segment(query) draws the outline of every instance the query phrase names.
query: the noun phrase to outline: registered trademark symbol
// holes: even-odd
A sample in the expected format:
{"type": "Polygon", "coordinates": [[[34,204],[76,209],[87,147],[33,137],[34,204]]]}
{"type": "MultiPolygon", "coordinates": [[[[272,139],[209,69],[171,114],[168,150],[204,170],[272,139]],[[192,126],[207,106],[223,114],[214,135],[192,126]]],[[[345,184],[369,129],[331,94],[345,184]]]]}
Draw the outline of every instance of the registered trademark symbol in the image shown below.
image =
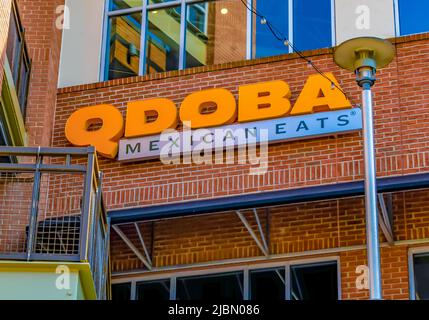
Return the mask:
{"type": "Polygon", "coordinates": [[[351,116],[355,116],[356,114],[356,112],[355,111],[351,111],[350,114],[351,116]]]}

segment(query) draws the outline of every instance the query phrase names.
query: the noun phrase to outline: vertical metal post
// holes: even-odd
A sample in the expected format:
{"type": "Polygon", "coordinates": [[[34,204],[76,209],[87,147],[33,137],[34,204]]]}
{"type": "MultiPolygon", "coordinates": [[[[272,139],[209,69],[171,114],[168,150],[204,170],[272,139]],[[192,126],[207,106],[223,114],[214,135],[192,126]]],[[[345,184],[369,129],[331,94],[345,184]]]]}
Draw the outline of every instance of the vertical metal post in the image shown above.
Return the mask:
{"type": "Polygon", "coordinates": [[[180,33],[179,54],[179,70],[183,70],[186,66],[186,32],[187,28],[186,7],[186,2],[187,1],[183,0],[181,2],[181,16],[180,33]]]}
{"type": "MultiPolygon", "coordinates": [[[[253,42],[253,14],[251,10],[247,10],[246,25],[247,32],[246,33],[246,59],[248,60],[252,59],[253,55],[253,46],[252,48],[253,42]]],[[[251,8],[253,7],[253,0],[247,0],[247,6],[251,8]]]]}
{"type": "Polygon", "coordinates": [[[177,279],[174,275],[170,280],[170,293],[169,300],[173,301],[176,300],[176,295],[177,283],[177,279]]]}
{"type": "Polygon", "coordinates": [[[88,147],[87,165],[87,169],[85,175],[84,187],[83,198],[83,203],[81,216],[80,231],[80,242],[79,251],[80,261],[88,262],[88,254],[89,230],[91,215],[91,194],[93,183],[94,166],[95,158],[95,147],[88,147]]]}
{"type": "Polygon", "coordinates": [[[40,154],[40,147],[39,145],[36,161],[36,167],[34,175],[34,179],[32,193],[31,213],[30,217],[28,233],[27,252],[27,261],[29,261],[34,248],[34,244],[37,231],[37,224],[38,208],[40,193],[40,184],[41,176],[40,167],[43,158],[40,154]]]}
{"type": "Polygon", "coordinates": [[[376,171],[374,144],[373,111],[371,84],[365,82],[362,86],[363,90],[362,94],[363,108],[363,124],[364,146],[365,181],[365,198],[366,220],[367,255],[369,271],[370,299],[377,300],[382,299],[381,284],[380,257],[378,226],[377,198],[376,171]]]}
{"type": "Polygon", "coordinates": [[[245,268],[243,271],[243,300],[247,301],[251,299],[250,290],[250,273],[248,268],[245,268]]]}
{"type": "Polygon", "coordinates": [[[141,76],[145,75],[147,71],[146,68],[146,64],[147,60],[146,53],[147,47],[146,49],[147,40],[146,42],[147,36],[147,28],[146,28],[148,24],[147,19],[148,21],[147,1],[143,1],[142,13],[141,30],[140,49],[139,70],[139,75],[141,76]]]}

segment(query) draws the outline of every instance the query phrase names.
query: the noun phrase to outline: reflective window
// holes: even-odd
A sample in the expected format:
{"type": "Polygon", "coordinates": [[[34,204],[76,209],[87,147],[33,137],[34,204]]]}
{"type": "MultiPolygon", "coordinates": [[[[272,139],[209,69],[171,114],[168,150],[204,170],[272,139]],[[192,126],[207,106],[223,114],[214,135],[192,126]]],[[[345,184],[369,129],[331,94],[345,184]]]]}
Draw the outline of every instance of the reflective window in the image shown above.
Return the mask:
{"type": "Polygon", "coordinates": [[[120,16],[115,16],[110,18],[109,25],[108,71],[108,80],[139,75],[140,47],[141,25],[141,18],[142,16],[140,12],[137,12],[132,14],[120,16]]]}
{"type": "Polygon", "coordinates": [[[236,273],[220,274],[199,276],[184,278],[177,278],[177,300],[201,300],[205,301],[212,300],[216,300],[239,301],[243,300],[243,272],[234,272],[236,273]]]}
{"type": "MultiPolygon", "coordinates": [[[[255,18],[254,26],[256,34],[254,38],[255,43],[254,48],[256,58],[285,54],[289,52],[289,48],[285,46],[282,42],[276,39],[272,34],[268,26],[261,23],[260,19],[255,18]]],[[[261,13],[268,20],[275,26],[279,34],[283,34],[287,38],[289,38],[289,29],[288,24],[289,20],[288,15],[289,5],[288,1],[267,0],[255,0],[257,11],[261,13]]]]}
{"type": "Polygon", "coordinates": [[[418,255],[414,255],[414,285],[415,289],[414,296],[415,294],[415,299],[420,300],[429,300],[429,254],[422,254],[418,255]]]}
{"type": "Polygon", "coordinates": [[[172,8],[153,10],[148,12],[148,25],[146,37],[146,69],[147,73],[151,73],[175,70],[179,69],[179,61],[180,53],[179,49],[180,37],[181,12],[180,7],[172,7],[172,8]]]}
{"type": "Polygon", "coordinates": [[[153,4],[164,3],[169,2],[176,1],[178,0],[147,0],[148,2],[148,4],[153,4]]]}
{"type": "Polygon", "coordinates": [[[187,6],[186,55],[186,67],[191,67],[223,63],[242,60],[246,59],[246,9],[240,1],[230,0],[226,1],[220,1],[191,4],[187,6]]]}
{"type": "Polygon", "coordinates": [[[136,300],[157,301],[170,300],[170,280],[166,280],[152,281],[137,283],[136,288],[136,295],[137,293],[136,300]]]}
{"type": "Polygon", "coordinates": [[[20,31],[17,24],[17,19],[13,16],[13,12],[10,20],[10,24],[7,45],[7,56],[8,60],[12,73],[14,82],[16,83],[18,79],[19,71],[19,60],[21,49],[22,43],[20,35],[20,31]]]}
{"type": "Polygon", "coordinates": [[[337,263],[325,263],[323,264],[303,265],[291,266],[291,300],[338,300],[338,286],[337,263]]]}
{"type": "Polygon", "coordinates": [[[123,283],[119,284],[113,284],[112,287],[112,300],[116,300],[123,301],[130,300],[131,296],[131,284],[129,283],[123,283]]]}
{"type": "Polygon", "coordinates": [[[138,7],[142,6],[143,2],[143,0],[111,0],[110,3],[110,10],[118,10],[127,9],[131,8],[138,7]]]}
{"type": "Polygon", "coordinates": [[[293,24],[294,28],[293,33],[293,43],[297,50],[301,51],[319,48],[330,47],[332,44],[331,17],[331,0],[301,0],[293,2],[293,24]]]}
{"type": "Polygon", "coordinates": [[[106,78],[110,79],[182,69],[186,68],[240,61],[250,58],[255,58],[284,54],[292,51],[290,47],[285,45],[273,35],[270,29],[273,29],[277,37],[293,40],[295,48],[300,51],[332,46],[331,0],[252,0],[252,8],[248,7],[240,0],[217,0],[205,1],[183,0],[183,6],[178,4],[179,0],[150,0],[143,6],[142,0],[110,0],[110,11],[108,15],[108,53],[106,57],[106,78]],[[252,14],[250,10],[256,10],[268,20],[271,24],[263,23],[256,14],[252,14]],[[140,51],[140,43],[144,43],[145,48],[140,51]],[[143,20],[145,25],[141,26],[143,20]]]}
{"type": "Polygon", "coordinates": [[[24,29],[22,25],[17,6],[14,0],[12,3],[12,9],[9,23],[10,25],[7,42],[6,54],[12,74],[13,81],[18,99],[18,100],[23,117],[25,118],[26,109],[29,86],[31,67],[31,63],[28,51],[26,46],[24,34],[24,29]]]}
{"type": "Polygon", "coordinates": [[[267,301],[274,301],[285,300],[285,282],[285,268],[283,267],[281,268],[270,269],[254,270],[250,270],[250,290],[251,294],[250,296],[252,300],[267,301]]]}
{"type": "Polygon", "coordinates": [[[400,31],[400,35],[406,35],[427,32],[429,31],[429,0],[398,0],[400,31]]]}

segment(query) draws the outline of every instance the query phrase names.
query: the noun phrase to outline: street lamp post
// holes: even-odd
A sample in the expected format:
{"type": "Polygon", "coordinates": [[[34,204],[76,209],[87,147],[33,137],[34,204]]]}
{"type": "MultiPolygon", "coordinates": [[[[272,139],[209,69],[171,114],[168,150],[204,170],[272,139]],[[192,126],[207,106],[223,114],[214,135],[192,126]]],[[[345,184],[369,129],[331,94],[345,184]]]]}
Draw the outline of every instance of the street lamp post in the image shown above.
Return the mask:
{"type": "Polygon", "coordinates": [[[374,84],[376,80],[376,72],[378,68],[382,68],[386,66],[393,60],[394,54],[394,47],[390,42],[378,38],[370,37],[362,37],[346,41],[336,48],[334,56],[334,60],[336,64],[345,69],[352,71],[356,74],[356,80],[358,84],[362,89],[363,128],[364,150],[365,178],[365,200],[366,222],[367,256],[369,272],[369,279],[370,299],[375,300],[382,300],[380,257],[380,250],[378,232],[376,169],[374,142],[373,113],[372,93],[371,88],[374,84]]]}

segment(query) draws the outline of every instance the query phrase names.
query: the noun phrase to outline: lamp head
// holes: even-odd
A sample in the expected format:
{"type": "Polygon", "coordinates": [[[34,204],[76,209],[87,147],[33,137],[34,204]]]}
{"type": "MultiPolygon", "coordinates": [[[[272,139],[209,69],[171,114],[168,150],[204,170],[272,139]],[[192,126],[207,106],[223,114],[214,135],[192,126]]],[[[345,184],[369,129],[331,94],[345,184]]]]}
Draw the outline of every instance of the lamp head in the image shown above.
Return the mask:
{"type": "Polygon", "coordinates": [[[342,68],[355,72],[357,76],[357,81],[361,86],[365,83],[369,83],[371,87],[375,81],[375,74],[377,69],[385,67],[393,60],[395,51],[393,46],[389,41],[373,37],[360,37],[345,41],[335,49],[334,58],[335,63],[342,68]]]}

